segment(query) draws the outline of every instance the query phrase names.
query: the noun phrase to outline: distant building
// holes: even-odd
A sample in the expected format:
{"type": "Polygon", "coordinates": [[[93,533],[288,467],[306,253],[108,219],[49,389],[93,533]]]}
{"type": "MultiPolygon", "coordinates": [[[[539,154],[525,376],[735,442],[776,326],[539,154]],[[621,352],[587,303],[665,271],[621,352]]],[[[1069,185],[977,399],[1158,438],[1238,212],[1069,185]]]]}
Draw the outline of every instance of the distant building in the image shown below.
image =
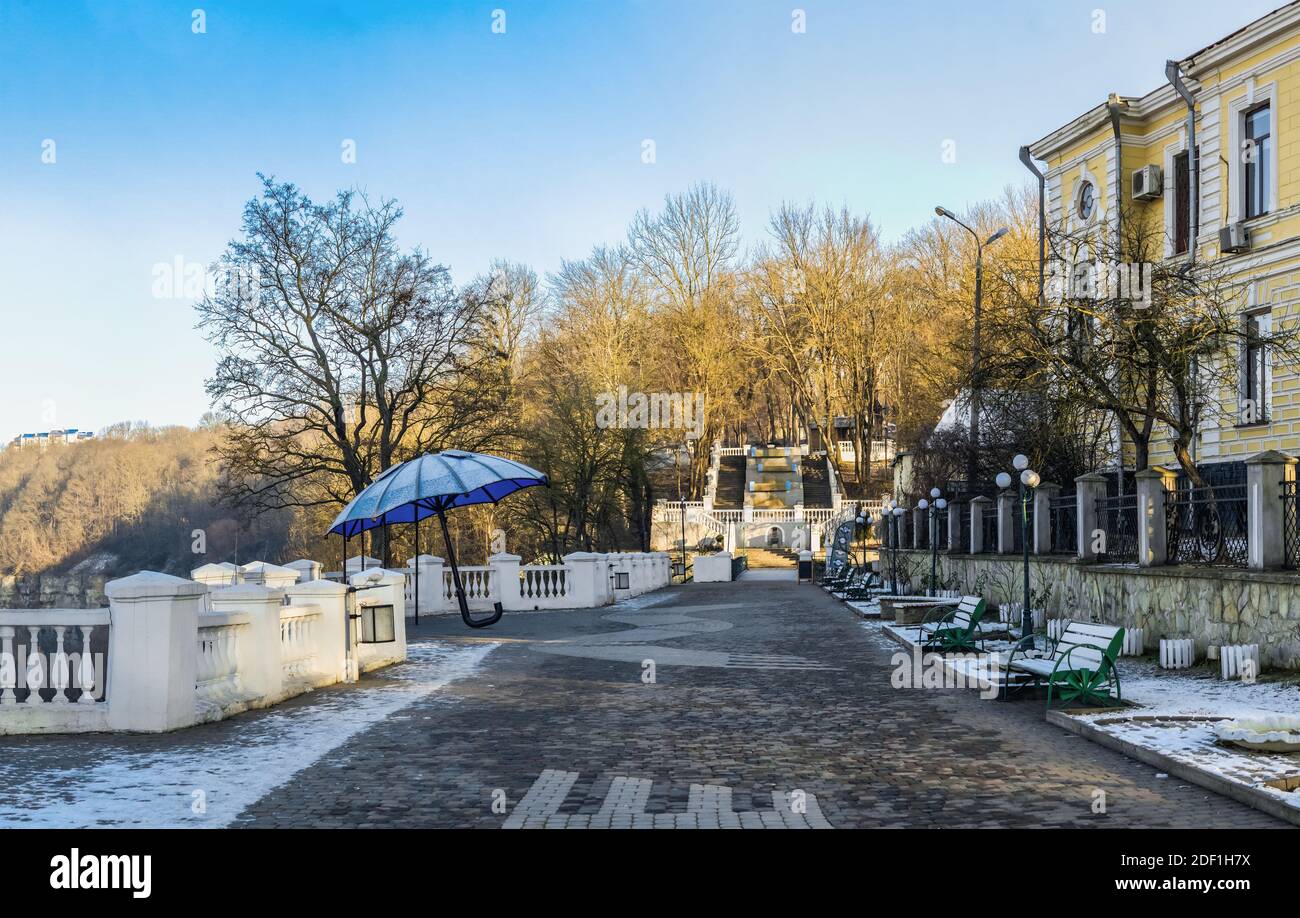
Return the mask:
{"type": "Polygon", "coordinates": [[[10,442],[11,446],[19,448],[34,448],[43,450],[52,445],[59,446],[94,438],[94,432],[75,428],[67,428],[35,433],[24,433],[17,436],[10,442]]]}

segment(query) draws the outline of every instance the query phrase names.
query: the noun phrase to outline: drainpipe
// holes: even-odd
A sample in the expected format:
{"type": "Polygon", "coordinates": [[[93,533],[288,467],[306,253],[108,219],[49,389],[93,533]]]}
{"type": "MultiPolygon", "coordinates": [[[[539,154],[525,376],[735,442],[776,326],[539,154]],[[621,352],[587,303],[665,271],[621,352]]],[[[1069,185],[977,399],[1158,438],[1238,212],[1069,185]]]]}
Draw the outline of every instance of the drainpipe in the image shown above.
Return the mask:
{"type": "Polygon", "coordinates": [[[1127,106],[1116,93],[1110,93],[1107,103],[1115,144],[1115,171],[1114,186],[1116,257],[1117,264],[1123,260],[1122,219],[1122,192],[1123,184],[1122,161],[1122,147],[1120,114],[1127,106]]]}
{"type": "Polygon", "coordinates": [[[1040,309],[1044,306],[1045,248],[1046,225],[1045,208],[1045,176],[1035,163],[1031,154],[1029,145],[1020,146],[1019,155],[1020,161],[1036,176],[1039,190],[1038,206],[1039,214],[1038,228],[1039,236],[1039,257],[1038,262],[1039,272],[1038,301],[1040,309]]]}
{"type": "Polygon", "coordinates": [[[1188,162],[1190,195],[1191,199],[1189,203],[1189,263],[1194,263],[1196,259],[1197,242],[1199,234],[1199,171],[1196,139],[1195,98],[1181,78],[1178,61],[1168,60],[1166,66],[1166,77],[1175,90],[1187,105],[1188,162]]]}

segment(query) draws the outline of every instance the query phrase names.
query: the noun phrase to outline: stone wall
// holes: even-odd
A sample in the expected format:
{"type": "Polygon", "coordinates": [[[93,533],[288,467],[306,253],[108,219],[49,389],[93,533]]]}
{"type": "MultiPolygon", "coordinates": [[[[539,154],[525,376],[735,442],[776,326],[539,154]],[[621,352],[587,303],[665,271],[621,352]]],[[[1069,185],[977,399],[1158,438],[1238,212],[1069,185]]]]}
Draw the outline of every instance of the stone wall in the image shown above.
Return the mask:
{"type": "Polygon", "coordinates": [[[0,608],[67,608],[71,609],[100,608],[109,605],[104,591],[106,579],[102,576],[82,575],[48,575],[26,576],[0,575],[0,608]]]}
{"type": "MultiPolygon", "coordinates": [[[[1140,568],[1133,566],[1084,563],[1067,557],[1030,556],[1030,587],[1036,598],[1043,595],[1049,617],[1075,618],[1144,629],[1148,650],[1161,638],[1193,638],[1202,657],[1210,645],[1258,643],[1264,666],[1300,670],[1300,574],[1182,566],[1140,568]]],[[[1023,562],[1021,556],[938,554],[939,585],[983,596],[992,603],[1021,600],[1023,593],[1023,562]]],[[[900,551],[914,584],[930,573],[930,552],[900,551]]]]}

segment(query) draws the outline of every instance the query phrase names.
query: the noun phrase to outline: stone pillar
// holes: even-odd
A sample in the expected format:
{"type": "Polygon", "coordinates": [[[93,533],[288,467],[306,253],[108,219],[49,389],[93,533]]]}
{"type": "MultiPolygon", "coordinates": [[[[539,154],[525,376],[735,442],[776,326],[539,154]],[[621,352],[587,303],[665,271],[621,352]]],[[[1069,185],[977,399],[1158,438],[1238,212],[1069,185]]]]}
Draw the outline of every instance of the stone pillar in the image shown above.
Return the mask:
{"type": "Polygon", "coordinates": [[[248,627],[241,632],[238,643],[238,672],[241,686],[247,692],[258,697],[265,705],[279,701],[283,693],[280,618],[285,593],[283,589],[271,588],[252,583],[245,583],[214,591],[210,598],[212,610],[219,613],[244,612],[250,616],[248,627]]]}
{"type": "Polygon", "coordinates": [[[1167,563],[1167,542],[1166,473],[1156,468],[1149,468],[1136,472],[1138,535],[1138,564],[1144,567],[1159,566],[1167,563]]]}
{"type": "Polygon", "coordinates": [[[598,600],[603,598],[603,590],[597,582],[597,574],[604,571],[604,565],[596,554],[584,552],[573,552],[563,558],[564,562],[570,567],[572,578],[570,593],[573,608],[592,608],[602,604],[598,600]]]}
{"type": "Polygon", "coordinates": [[[1093,561],[1097,560],[1097,553],[1094,549],[1093,532],[1101,527],[1095,502],[1106,497],[1107,480],[1105,476],[1098,473],[1088,473],[1075,479],[1076,487],[1077,557],[1082,560],[1093,561]]]}
{"type": "Polygon", "coordinates": [[[298,578],[297,582],[302,583],[321,579],[322,563],[307,558],[290,562],[283,566],[298,572],[298,578]]]}
{"type": "Polygon", "coordinates": [[[1031,533],[1031,553],[1043,555],[1051,554],[1051,501],[1059,496],[1060,486],[1052,483],[1042,482],[1033,495],[1034,507],[1033,529],[1031,533]]]}
{"type": "Polygon", "coordinates": [[[318,666],[321,674],[334,683],[347,679],[346,608],[347,585],[329,580],[317,579],[290,586],[285,591],[290,606],[315,605],[321,613],[318,666]]]}
{"type": "Polygon", "coordinates": [[[281,589],[299,581],[299,570],[262,561],[257,561],[241,566],[240,570],[243,582],[256,584],[274,589],[281,589]]]}
{"type": "Polygon", "coordinates": [[[1246,459],[1247,473],[1247,505],[1248,567],[1258,570],[1282,568],[1287,562],[1287,549],[1285,544],[1284,505],[1281,495],[1283,481],[1295,481],[1297,460],[1271,449],[1246,459]]]}
{"type": "MultiPolygon", "coordinates": [[[[419,614],[426,614],[447,611],[445,603],[445,587],[444,562],[442,558],[422,553],[416,558],[408,559],[407,563],[413,578],[418,569],[419,581],[419,614]]],[[[407,613],[413,617],[416,611],[412,602],[412,608],[407,609],[407,613]]]]}
{"type": "Polygon", "coordinates": [[[947,520],[947,549],[951,552],[965,552],[969,547],[960,545],[960,532],[961,506],[955,502],[950,502],[946,510],[947,520]]]}
{"type": "Polygon", "coordinates": [[[1000,492],[997,496],[996,502],[998,518],[998,544],[996,550],[999,554],[1007,554],[1014,553],[1014,532],[1013,527],[1020,524],[1019,511],[1019,497],[1016,490],[1009,489],[1000,492]]]}
{"type": "Polygon", "coordinates": [[[996,546],[983,546],[983,518],[986,513],[992,512],[992,502],[990,498],[980,495],[970,500],[971,515],[970,528],[970,554],[979,554],[996,550],[996,546]]]}
{"type": "Polygon", "coordinates": [[[501,602],[505,611],[522,609],[520,586],[520,568],[521,556],[508,553],[492,554],[487,560],[492,571],[491,580],[494,600],[501,602]]]}
{"type": "Polygon", "coordinates": [[[230,586],[240,581],[240,571],[235,565],[227,563],[209,563],[192,570],[191,575],[192,580],[203,584],[211,589],[215,589],[230,586]]]}
{"type": "Polygon", "coordinates": [[[107,583],[104,591],[110,602],[111,628],[108,674],[108,722],[111,730],[161,732],[188,726],[196,721],[197,616],[208,588],[203,584],[160,573],[146,571],[107,583]]]}

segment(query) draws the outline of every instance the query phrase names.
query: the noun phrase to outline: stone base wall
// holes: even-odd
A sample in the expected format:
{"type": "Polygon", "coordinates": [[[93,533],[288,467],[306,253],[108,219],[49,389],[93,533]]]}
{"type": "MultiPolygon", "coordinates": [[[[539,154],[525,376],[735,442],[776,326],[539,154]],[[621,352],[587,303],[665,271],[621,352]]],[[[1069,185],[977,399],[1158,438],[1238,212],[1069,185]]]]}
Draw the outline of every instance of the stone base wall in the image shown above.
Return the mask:
{"type": "MultiPolygon", "coordinates": [[[[1030,556],[1030,587],[1037,605],[1044,605],[1050,618],[1063,617],[1145,629],[1147,649],[1155,647],[1160,638],[1192,638],[1201,657],[1209,646],[1258,643],[1264,667],[1300,669],[1300,573],[1247,571],[1186,566],[1141,568],[1130,566],[1084,563],[1068,558],[1030,556]]],[[[984,596],[992,604],[1023,598],[1023,558],[1018,555],[969,555],[938,553],[937,579],[942,586],[984,596]]],[[[930,552],[900,551],[899,556],[916,585],[930,574],[930,552]]]]}

